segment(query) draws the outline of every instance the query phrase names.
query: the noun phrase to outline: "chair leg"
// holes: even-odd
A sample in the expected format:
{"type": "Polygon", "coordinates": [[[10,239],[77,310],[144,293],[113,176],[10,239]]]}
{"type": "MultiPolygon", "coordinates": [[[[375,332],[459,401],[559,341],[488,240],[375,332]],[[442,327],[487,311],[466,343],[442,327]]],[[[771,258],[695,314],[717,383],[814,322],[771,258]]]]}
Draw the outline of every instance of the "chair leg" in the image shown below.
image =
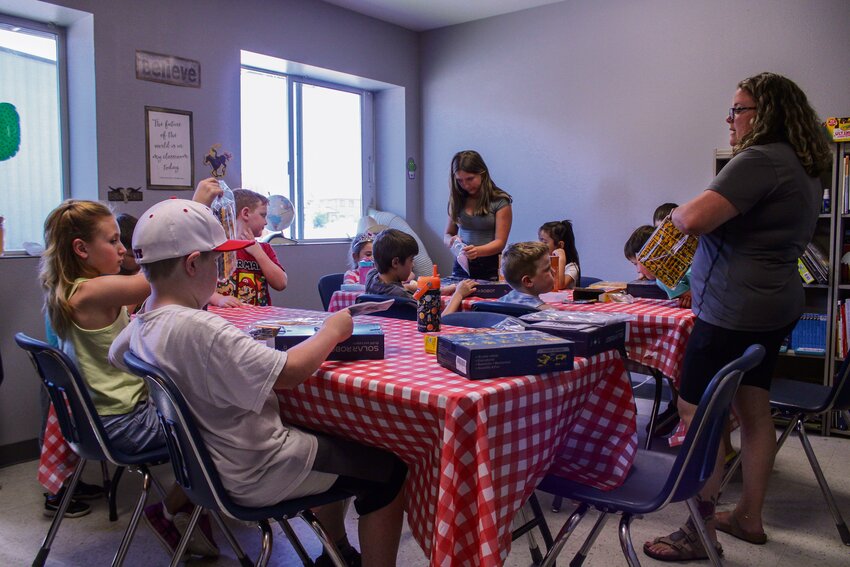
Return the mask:
{"type": "Polygon", "coordinates": [[[724,492],[726,487],[730,481],[732,477],[740,466],[742,457],[742,451],[739,451],[730,464],[726,472],[725,473],[718,491],[718,496],[724,492]]]}
{"type": "Polygon", "coordinates": [[[634,548],[630,534],[630,525],[633,518],[632,514],[624,513],[621,518],[619,525],[619,538],[622,550],[630,567],[640,567],[640,563],[634,548]]]}
{"type": "Polygon", "coordinates": [[[261,531],[261,552],[255,564],[256,567],[266,567],[269,561],[273,547],[273,536],[271,528],[267,520],[258,521],[258,527],[261,531]]]}
{"type": "Polygon", "coordinates": [[[289,523],[288,518],[279,518],[277,521],[285,535],[290,542],[305,567],[312,567],[313,561],[307,553],[300,540],[297,536],[289,523]]]}
{"type": "Polygon", "coordinates": [[[108,490],[106,487],[108,500],[109,512],[109,520],[113,522],[117,520],[118,517],[117,512],[117,493],[119,482],[123,475],[125,467],[119,465],[116,469],[112,479],[109,484],[108,490]]]}
{"type": "Polygon", "coordinates": [[[692,521],[697,530],[698,534],[711,562],[714,567],[722,567],[722,562],[715,546],[709,537],[704,521],[700,512],[696,501],[696,497],[692,497],[686,500],[692,521]]]}
{"type": "Polygon", "coordinates": [[[570,516],[561,529],[543,560],[542,567],[553,567],[556,559],[562,550],[568,539],[574,530],[583,518],[590,507],[585,503],[581,503],[570,516]]]}
{"type": "Polygon", "coordinates": [[[570,563],[570,567],[581,567],[586,559],[589,551],[597,539],[599,534],[607,521],[608,514],[604,512],[601,512],[591,531],[586,538],[580,549],[570,563]]]}
{"type": "Polygon", "coordinates": [[[112,563],[113,567],[122,565],[133,538],[146,503],[147,497],[150,491],[151,483],[151,476],[150,471],[146,467],[142,465],[137,470],[143,477],[142,491],[138,499],[134,510],[112,563]]]}
{"type": "Polygon", "coordinates": [[[528,541],[529,550],[531,555],[532,561],[534,565],[539,565],[542,561],[543,556],[537,543],[533,533],[533,528],[539,522],[539,518],[537,517],[530,521],[523,505],[518,511],[519,516],[523,526],[530,526],[524,533],[528,541]]]}
{"type": "Polygon", "coordinates": [[[72,496],[87,461],[86,459],[81,458],[72,476],[70,481],[66,487],[58,509],[52,521],[47,534],[32,564],[33,567],[42,567],[45,563],[47,557],[50,551],[50,548],[67,509],[72,499],[72,496]]]}
{"type": "Polygon", "coordinates": [[[212,510],[209,510],[209,512],[224,535],[242,565],[245,567],[253,566],[253,562],[247,556],[230,529],[226,524],[220,512],[212,510]]]}
{"type": "Polygon", "coordinates": [[[647,434],[644,447],[647,450],[651,450],[652,441],[655,431],[656,423],[660,408],[664,376],[658,371],[653,369],[652,374],[655,379],[655,383],[653,403],[647,430],[647,434]]]}
{"type": "Polygon", "coordinates": [[[802,420],[797,420],[797,429],[799,438],[809,461],[834,520],[837,529],[843,543],[850,546],[850,532],[839,510],[813,450],[805,430],[802,420]]]}
{"type": "Polygon", "coordinates": [[[528,501],[529,506],[530,506],[535,517],[538,521],[537,524],[542,536],[547,550],[553,545],[553,539],[541,507],[535,493],[532,493],[528,501]]]}
{"type": "Polygon", "coordinates": [[[551,510],[551,511],[555,513],[559,513],[561,509],[563,500],[564,499],[560,496],[554,496],[552,501],[551,510]]]}
{"type": "Polygon", "coordinates": [[[336,567],[346,567],[346,564],[340,555],[335,543],[331,540],[327,533],[311,510],[307,509],[302,511],[298,514],[311,528],[319,539],[336,567]]]}
{"type": "Polygon", "coordinates": [[[183,558],[189,542],[194,531],[203,509],[199,506],[195,506],[191,515],[190,520],[186,528],[185,532],[182,536],[171,558],[170,567],[178,567],[178,566],[183,558]]]}

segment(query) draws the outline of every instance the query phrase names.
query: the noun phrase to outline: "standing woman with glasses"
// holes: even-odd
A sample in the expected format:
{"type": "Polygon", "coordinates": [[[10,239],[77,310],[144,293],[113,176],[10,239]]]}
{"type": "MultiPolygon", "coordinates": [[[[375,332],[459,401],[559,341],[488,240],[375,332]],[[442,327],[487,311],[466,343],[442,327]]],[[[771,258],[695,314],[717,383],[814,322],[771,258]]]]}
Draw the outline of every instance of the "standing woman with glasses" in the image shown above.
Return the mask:
{"type": "MultiPolygon", "coordinates": [[[[672,222],[685,233],[701,235],[692,268],[692,308],[697,318],[685,355],[678,404],[679,415],[689,425],[708,382],[721,367],[741,355],[750,344],[763,344],[767,353],[762,363],[744,377],[733,404],[741,425],[741,443],[743,463],[743,493],[734,510],[714,514],[723,468],[723,455],[721,450],[714,473],[697,498],[712,541],[716,541],[716,529],[757,546],[768,541],[762,525],[762,510],[777,445],[769,405],[770,382],[782,340],[792,331],[804,308],[805,300],[796,260],[812,237],[821,205],[822,187],[818,176],[831,168],[831,151],[819,120],[801,89],[793,81],[774,73],[762,73],[739,82],[727,119],[734,157],[701,194],[672,212],[672,222]]],[[[644,553],[659,560],[672,561],[707,558],[690,520],[674,533],[644,544],[644,553]]]]}
{"type": "Polygon", "coordinates": [[[462,252],[468,260],[468,271],[455,260],[452,275],[456,277],[490,280],[498,279],[498,257],[506,245],[512,224],[511,196],[497,186],[490,177],[487,166],[478,152],[469,150],[459,152],[452,158],[449,179],[450,193],[448,207],[449,220],[443,240],[451,249],[458,240],[462,245],[462,252]]]}

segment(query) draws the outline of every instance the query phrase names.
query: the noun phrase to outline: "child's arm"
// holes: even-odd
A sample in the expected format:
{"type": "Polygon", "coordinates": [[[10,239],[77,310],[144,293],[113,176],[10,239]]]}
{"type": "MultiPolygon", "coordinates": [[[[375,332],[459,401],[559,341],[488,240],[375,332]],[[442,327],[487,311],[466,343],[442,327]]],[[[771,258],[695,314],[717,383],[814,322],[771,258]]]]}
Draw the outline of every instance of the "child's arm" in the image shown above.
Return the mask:
{"type": "Polygon", "coordinates": [[[459,283],[442,313],[442,315],[445,315],[456,312],[460,309],[463,299],[474,293],[477,283],[473,280],[467,279],[459,283]]]}
{"type": "Polygon", "coordinates": [[[81,284],[69,301],[72,312],[72,318],[77,325],[84,329],[99,329],[111,325],[115,320],[121,307],[133,304],[138,304],[144,301],[150,293],[150,287],[142,272],[131,276],[107,275],[94,278],[81,284]]]}
{"type": "MultiPolygon", "coordinates": [[[[247,253],[254,257],[258,264],[270,287],[278,291],[282,291],[286,288],[288,281],[286,273],[280,265],[268,255],[259,242],[244,249],[247,253]]],[[[254,240],[254,236],[246,226],[238,237],[245,240],[254,240]]]]}
{"type": "Polygon", "coordinates": [[[202,180],[198,183],[192,199],[209,207],[215,199],[217,197],[223,194],[223,191],[216,178],[211,177],[202,180]]]}
{"type": "Polygon", "coordinates": [[[353,320],[347,308],[333,314],[327,318],[321,328],[312,337],[288,350],[286,363],[277,378],[274,388],[292,388],[306,380],[318,369],[337,344],[351,336],[353,329],[353,320]]]}
{"type": "Polygon", "coordinates": [[[235,308],[248,306],[244,303],[233,296],[220,294],[215,291],[208,301],[209,305],[226,308],[235,308]]]}

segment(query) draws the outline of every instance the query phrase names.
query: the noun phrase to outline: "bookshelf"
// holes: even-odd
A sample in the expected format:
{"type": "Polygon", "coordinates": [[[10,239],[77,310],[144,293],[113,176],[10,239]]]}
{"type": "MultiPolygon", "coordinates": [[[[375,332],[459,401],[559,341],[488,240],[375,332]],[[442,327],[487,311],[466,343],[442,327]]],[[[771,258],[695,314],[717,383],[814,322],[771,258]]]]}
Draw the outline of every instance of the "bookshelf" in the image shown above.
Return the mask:
{"type": "MultiPolygon", "coordinates": [[[[796,351],[792,347],[781,355],[774,375],[779,377],[826,385],[831,385],[835,370],[843,360],[837,339],[839,331],[837,321],[840,302],[847,301],[847,313],[850,314],[850,265],[842,269],[841,256],[850,252],[850,179],[845,174],[845,161],[850,167],[850,142],[833,144],[834,157],[832,170],[822,177],[822,187],[829,192],[829,210],[823,209],[818,218],[812,242],[824,255],[828,263],[824,278],[803,285],[806,299],[804,312],[824,321],[826,330],[819,335],[823,353],[796,351]]],[[[714,170],[715,176],[732,157],[731,149],[715,149],[714,154],[714,170]]],[[[821,431],[825,434],[833,433],[850,435],[850,431],[837,428],[837,417],[832,416],[827,423],[821,424],[821,431]]]]}

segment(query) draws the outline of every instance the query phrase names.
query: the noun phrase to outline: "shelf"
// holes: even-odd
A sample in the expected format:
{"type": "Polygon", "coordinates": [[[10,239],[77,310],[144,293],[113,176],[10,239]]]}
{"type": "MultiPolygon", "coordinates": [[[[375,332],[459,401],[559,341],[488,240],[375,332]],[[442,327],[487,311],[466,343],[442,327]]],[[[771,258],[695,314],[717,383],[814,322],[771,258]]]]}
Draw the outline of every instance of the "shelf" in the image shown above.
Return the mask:
{"type": "Polygon", "coordinates": [[[825,353],[805,353],[807,352],[799,353],[792,350],[789,350],[784,352],[780,352],[780,356],[784,356],[788,357],[808,359],[814,359],[825,360],[825,353]]]}

